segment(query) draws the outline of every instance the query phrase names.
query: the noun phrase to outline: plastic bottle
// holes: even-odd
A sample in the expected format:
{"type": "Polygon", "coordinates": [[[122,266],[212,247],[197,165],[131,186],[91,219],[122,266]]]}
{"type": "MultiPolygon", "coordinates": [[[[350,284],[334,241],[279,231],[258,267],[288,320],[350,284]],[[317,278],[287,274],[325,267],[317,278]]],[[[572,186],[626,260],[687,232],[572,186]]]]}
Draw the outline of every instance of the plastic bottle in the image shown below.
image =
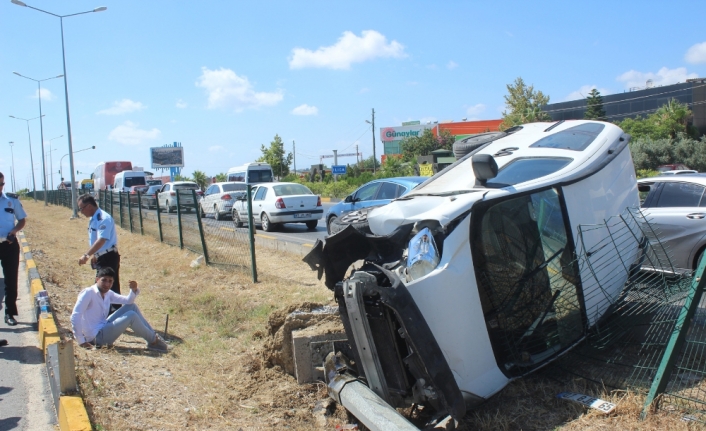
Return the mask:
{"type": "Polygon", "coordinates": [[[41,318],[47,318],[48,316],[48,302],[46,298],[42,298],[41,300],[40,298],[40,314],[41,318]]]}

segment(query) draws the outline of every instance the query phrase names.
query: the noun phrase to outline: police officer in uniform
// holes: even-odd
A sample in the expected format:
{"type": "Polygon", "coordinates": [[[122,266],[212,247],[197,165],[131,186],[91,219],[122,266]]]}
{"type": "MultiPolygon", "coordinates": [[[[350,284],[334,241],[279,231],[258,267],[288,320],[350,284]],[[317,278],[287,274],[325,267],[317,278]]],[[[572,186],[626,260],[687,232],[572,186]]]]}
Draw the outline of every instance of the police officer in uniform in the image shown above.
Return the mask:
{"type": "Polygon", "coordinates": [[[11,326],[18,325],[15,318],[18,314],[16,303],[18,287],[17,285],[18,279],[19,254],[20,250],[19,243],[16,237],[17,232],[23,229],[25,225],[26,214],[16,194],[4,192],[4,175],[0,172],[0,263],[3,269],[5,289],[5,323],[11,326]]]}
{"type": "Polygon", "coordinates": [[[97,270],[107,267],[112,268],[115,273],[114,281],[111,290],[120,295],[119,273],[120,263],[120,257],[117,247],[117,233],[115,227],[114,220],[111,215],[99,208],[93,196],[87,195],[82,195],[77,201],[79,211],[85,216],[90,218],[88,230],[90,247],[78,262],[81,266],[91,260],[92,267],[97,270]]]}

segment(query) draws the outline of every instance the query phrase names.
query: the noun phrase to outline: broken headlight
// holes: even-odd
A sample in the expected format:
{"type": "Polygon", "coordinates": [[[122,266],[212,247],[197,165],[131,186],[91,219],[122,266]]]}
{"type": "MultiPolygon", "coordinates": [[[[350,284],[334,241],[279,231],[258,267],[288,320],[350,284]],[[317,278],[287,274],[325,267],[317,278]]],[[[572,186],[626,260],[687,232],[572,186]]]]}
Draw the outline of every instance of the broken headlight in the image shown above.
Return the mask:
{"type": "Polygon", "coordinates": [[[422,228],[410,241],[408,246],[407,269],[407,281],[416,280],[430,273],[438,264],[440,259],[434,239],[429,228],[422,228]]]}

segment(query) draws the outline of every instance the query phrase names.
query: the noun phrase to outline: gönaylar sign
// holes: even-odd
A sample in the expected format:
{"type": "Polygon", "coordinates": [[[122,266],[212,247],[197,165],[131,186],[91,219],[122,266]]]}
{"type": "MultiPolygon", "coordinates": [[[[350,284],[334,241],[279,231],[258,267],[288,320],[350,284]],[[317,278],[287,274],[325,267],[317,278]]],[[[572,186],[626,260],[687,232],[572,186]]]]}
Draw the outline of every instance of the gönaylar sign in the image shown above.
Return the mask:
{"type": "Polygon", "coordinates": [[[383,142],[400,141],[410,137],[420,137],[423,133],[425,129],[430,129],[436,126],[436,124],[425,124],[423,125],[413,125],[398,127],[388,127],[380,129],[380,137],[383,142]]]}
{"type": "Polygon", "coordinates": [[[183,147],[154,147],[150,148],[151,156],[151,168],[158,168],[184,167],[184,158],[183,147]]]}

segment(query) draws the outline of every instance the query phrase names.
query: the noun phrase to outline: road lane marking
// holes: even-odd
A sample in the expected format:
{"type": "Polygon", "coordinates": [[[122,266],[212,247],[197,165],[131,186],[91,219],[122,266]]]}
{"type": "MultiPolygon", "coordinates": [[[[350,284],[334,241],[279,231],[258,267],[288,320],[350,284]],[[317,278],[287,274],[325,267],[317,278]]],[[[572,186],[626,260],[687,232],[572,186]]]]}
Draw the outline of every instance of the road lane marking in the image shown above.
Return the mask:
{"type": "Polygon", "coordinates": [[[236,230],[232,228],[222,227],[220,229],[233,232],[234,231],[236,230]]]}
{"type": "Polygon", "coordinates": [[[269,239],[276,240],[279,238],[272,236],[271,236],[260,234],[256,234],[256,237],[259,237],[269,239]]]}

